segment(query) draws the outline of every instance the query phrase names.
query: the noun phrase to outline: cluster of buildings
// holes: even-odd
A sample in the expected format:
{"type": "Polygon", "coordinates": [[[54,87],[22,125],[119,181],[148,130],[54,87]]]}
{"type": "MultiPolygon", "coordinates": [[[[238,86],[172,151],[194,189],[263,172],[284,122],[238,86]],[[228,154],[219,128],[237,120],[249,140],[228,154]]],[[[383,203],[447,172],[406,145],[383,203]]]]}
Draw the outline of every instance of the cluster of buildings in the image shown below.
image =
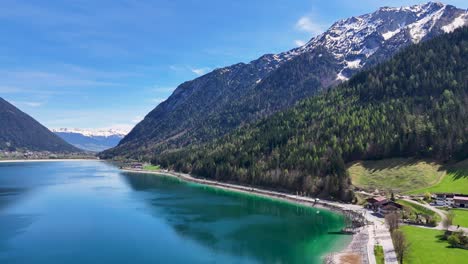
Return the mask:
{"type": "MultiPolygon", "coordinates": [[[[387,198],[383,196],[377,196],[375,197],[371,197],[367,199],[367,203],[366,207],[381,215],[385,215],[389,213],[399,211],[403,209],[402,205],[387,198]]],[[[441,206],[457,208],[468,208],[468,195],[461,194],[445,193],[439,193],[432,196],[434,202],[433,203],[434,206],[441,206]]]]}
{"type": "Polygon", "coordinates": [[[434,205],[438,206],[442,206],[458,208],[468,208],[468,195],[459,194],[447,193],[438,193],[433,195],[434,203],[434,205]]]}

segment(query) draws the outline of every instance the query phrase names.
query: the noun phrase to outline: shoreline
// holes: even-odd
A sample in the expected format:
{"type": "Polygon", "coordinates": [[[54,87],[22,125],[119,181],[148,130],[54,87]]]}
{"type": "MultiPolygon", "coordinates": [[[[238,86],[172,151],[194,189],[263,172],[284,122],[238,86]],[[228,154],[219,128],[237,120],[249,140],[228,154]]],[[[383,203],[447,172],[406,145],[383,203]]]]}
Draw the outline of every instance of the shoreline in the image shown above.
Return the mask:
{"type": "MultiPolygon", "coordinates": [[[[196,178],[188,174],[181,173],[170,171],[148,171],[140,169],[122,168],[121,171],[132,173],[162,175],[177,178],[184,181],[210,186],[215,188],[259,196],[315,208],[325,209],[337,213],[344,215],[344,211],[352,211],[359,215],[363,210],[361,206],[336,202],[324,200],[317,200],[313,198],[273,191],[266,190],[254,187],[249,187],[241,185],[220,182],[218,181],[196,178]]],[[[338,263],[356,260],[362,260],[358,262],[348,262],[351,263],[376,263],[372,260],[373,252],[368,252],[369,235],[368,230],[369,225],[358,228],[356,234],[352,234],[352,238],[350,242],[342,247],[341,251],[335,252],[331,252],[323,256],[324,263],[338,263]]]]}
{"type": "Polygon", "coordinates": [[[36,162],[55,162],[74,161],[102,161],[104,160],[96,159],[90,159],[78,158],[76,159],[23,159],[5,160],[0,160],[0,163],[17,163],[36,162]]]}

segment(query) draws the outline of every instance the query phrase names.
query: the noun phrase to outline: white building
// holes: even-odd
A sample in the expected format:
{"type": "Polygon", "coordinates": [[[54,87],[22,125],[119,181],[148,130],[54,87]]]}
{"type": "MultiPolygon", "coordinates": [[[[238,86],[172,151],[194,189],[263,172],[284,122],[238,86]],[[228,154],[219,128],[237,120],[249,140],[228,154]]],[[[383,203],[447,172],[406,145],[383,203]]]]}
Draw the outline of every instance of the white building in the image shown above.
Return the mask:
{"type": "Polygon", "coordinates": [[[454,204],[454,194],[442,193],[440,193],[435,195],[435,205],[438,206],[443,206],[452,207],[454,204]]]}

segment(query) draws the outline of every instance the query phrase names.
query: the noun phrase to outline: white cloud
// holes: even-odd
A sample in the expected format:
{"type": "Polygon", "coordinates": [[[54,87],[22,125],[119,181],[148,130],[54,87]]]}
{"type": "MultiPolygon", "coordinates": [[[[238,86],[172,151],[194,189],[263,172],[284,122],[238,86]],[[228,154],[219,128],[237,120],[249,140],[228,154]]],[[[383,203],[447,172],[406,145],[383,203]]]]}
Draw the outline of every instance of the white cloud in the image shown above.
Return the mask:
{"type": "Polygon", "coordinates": [[[294,41],[296,46],[300,47],[305,45],[307,43],[305,41],[301,40],[296,40],[294,41]]]}
{"type": "Polygon", "coordinates": [[[164,93],[169,93],[173,92],[176,88],[175,86],[162,86],[154,85],[156,86],[153,86],[149,89],[153,92],[164,93]]]}
{"type": "Polygon", "coordinates": [[[163,102],[168,98],[157,97],[159,98],[155,98],[151,101],[158,104],[163,102]]]}
{"type": "Polygon", "coordinates": [[[35,107],[39,107],[45,104],[45,102],[33,101],[12,101],[12,104],[16,106],[20,106],[35,107]]]}
{"type": "Polygon", "coordinates": [[[203,68],[190,68],[191,71],[197,75],[201,76],[202,75],[206,74],[210,69],[211,68],[205,67],[203,68]]]}
{"type": "Polygon", "coordinates": [[[190,66],[184,65],[186,66],[170,65],[169,68],[170,69],[173,71],[179,72],[184,71],[189,71],[199,76],[203,75],[207,73],[212,69],[208,67],[195,68],[190,66]]]}
{"type": "Polygon", "coordinates": [[[303,16],[296,22],[295,27],[297,30],[307,32],[316,35],[321,33],[325,30],[324,29],[323,25],[312,20],[312,18],[307,16],[303,16]]]}
{"type": "Polygon", "coordinates": [[[136,124],[137,123],[141,122],[143,119],[143,117],[141,116],[135,116],[131,121],[131,122],[136,124]]]}

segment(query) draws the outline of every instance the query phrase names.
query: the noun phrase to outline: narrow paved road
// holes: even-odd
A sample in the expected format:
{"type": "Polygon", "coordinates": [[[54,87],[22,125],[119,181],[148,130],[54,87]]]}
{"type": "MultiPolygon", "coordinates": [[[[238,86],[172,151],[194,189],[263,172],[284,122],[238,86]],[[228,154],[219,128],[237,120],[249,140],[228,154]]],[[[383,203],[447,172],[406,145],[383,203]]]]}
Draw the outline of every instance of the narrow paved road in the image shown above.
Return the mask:
{"type": "MultiPolygon", "coordinates": [[[[427,204],[422,204],[412,200],[408,199],[402,199],[402,200],[422,206],[437,213],[441,218],[441,220],[437,226],[432,228],[433,229],[441,230],[445,230],[445,229],[442,223],[447,216],[446,215],[446,211],[442,210],[427,204]]],[[[458,230],[462,230],[466,233],[468,233],[468,227],[461,227],[457,228],[457,226],[453,225],[451,226],[450,226],[449,230],[454,231],[458,230]]],[[[431,228],[430,226],[426,228],[431,228]]]]}
{"type": "Polygon", "coordinates": [[[426,208],[438,214],[441,218],[441,220],[436,227],[434,227],[435,229],[444,230],[442,222],[443,224],[444,219],[446,219],[446,215],[445,212],[439,209],[434,207],[427,204],[418,203],[418,202],[408,199],[401,199],[403,200],[426,208]]]}

